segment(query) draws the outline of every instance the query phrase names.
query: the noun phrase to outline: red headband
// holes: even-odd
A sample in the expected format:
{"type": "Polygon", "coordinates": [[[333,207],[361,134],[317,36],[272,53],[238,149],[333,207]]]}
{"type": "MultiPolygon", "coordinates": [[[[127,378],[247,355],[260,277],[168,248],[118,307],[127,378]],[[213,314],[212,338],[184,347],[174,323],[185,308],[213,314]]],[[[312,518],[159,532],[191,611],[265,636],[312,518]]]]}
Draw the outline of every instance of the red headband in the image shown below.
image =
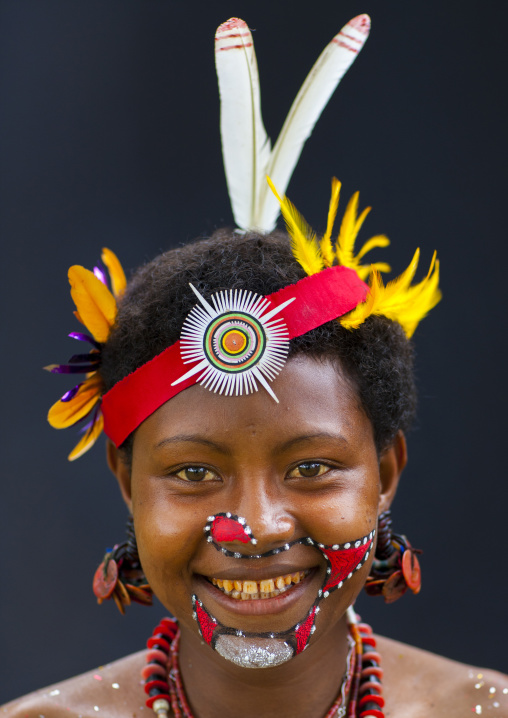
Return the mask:
{"type": "MultiPolygon", "coordinates": [[[[104,431],[117,447],[147,418],[166,402],[185,389],[197,383],[201,373],[197,373],[173,386],[175,382],[188,372],[189,365],[183,361],[181,354],[181,342],[177,341],[154,358],[117,383],[102,399],[102,411],[104,418],[104,431]]],[[[278,315],[285,323],[290,340],[349,312],[365,299],[368,288],[355,271],[343,266],[334,266],[305,278],[266,297],[270,304],[270,310],[294,298],[278,315]]]]}

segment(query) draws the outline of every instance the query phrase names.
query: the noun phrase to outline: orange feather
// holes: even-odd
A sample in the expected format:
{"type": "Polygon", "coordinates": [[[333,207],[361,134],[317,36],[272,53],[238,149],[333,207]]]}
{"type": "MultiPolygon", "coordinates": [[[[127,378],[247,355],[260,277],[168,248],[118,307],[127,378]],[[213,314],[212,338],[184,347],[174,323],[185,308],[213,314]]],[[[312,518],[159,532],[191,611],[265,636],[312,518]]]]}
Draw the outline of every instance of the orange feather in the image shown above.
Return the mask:
{"type": "Polygon", "coordinates": [[[78,265],[74,265],[69,269],[68,276],[71,287],[71,295],[77,309],[80,321],[84,324],[98,342],[103,343],[107,340],[111,327],[115,320],[117,308],[115,298],[106,286],[90,271],[78,265]]]}
{"type": "Polygon", "coordinates": [[[60,429],[70,427],[83,418],[91,411],[99,399],[101,390],[102,383],[99,376],[95,375],[85,380],[75,396],[69,401],[65,402],[58,400],[50,409],[48,413],[48,421],[53,428],[60,429]]]}

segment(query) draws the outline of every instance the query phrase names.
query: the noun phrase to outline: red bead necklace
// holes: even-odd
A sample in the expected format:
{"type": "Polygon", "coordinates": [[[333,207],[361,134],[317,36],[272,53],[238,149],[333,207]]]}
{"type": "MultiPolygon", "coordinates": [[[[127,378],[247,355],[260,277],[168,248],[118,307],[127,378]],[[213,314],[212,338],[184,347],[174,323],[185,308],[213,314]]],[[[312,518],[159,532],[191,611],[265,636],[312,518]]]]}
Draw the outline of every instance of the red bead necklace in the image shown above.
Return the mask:
{"type": "MultiPolygon", "coordinates": [[[[383,674],[380,664],[380,658],[370,626],[352,621],[354,613],[351,609],[348,613],[350,634],[354,645],[348,657],[346,675],[337,699],[323,718],[384,718],[383,708],[384,700],[381,694],[381,681],[383,674]]],[[[180,632],[176,620],[163,618],[147,642],[146,664],[141,672],[145,682],[144,688],[148,697],[146,704],[160,718],[169,718],[170,705],[173,718],[194,718],[187,701],[180,674],[178,662],[180,632]]]]}

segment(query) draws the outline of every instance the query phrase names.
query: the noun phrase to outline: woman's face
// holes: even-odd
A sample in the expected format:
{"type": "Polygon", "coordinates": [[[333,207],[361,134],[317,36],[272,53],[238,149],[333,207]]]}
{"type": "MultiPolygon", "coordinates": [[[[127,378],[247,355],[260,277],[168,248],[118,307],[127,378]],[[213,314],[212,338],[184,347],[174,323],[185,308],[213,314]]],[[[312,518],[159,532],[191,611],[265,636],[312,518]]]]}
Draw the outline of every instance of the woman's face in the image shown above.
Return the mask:
{"type": "MultiPolygon", "coordinates": [[[[328,362],[299,356],[290,359],[273,384],[278,404],[263,390],[249,396],[231,397],[216,395],[197,385],[180,393],[149,417],[135,433],[130,481],[124,478],[124,490],[131,504],[141,562],[153,591],[169,611],[179,619],[183,630],[198,634],[198,626],[193,616],[192,595],[197,596],[209,613],[222,625],[246,632],[280,634],[304,619],[315,602],[325,579],[327,565],[322,553],[311,545],[297,544],[280,554],[252,560],[243,560],[225,555],[205,539],[204,528],[209,516],[227,512],[244,517],[257,540],[256,546],[230,543],[226,548],[246,554],[262,554],[307,536],[324,545],[344,544],[368,535],[376,526],[377,514],[387,508],[399,474],[393,467],[383,473],[375,447],[372,427],[350,383],[328,362]],[[233,594],[235,583],[257,582],[257,588],[271,587],[270,581],[293,576],[287,588],[277,596],[246,599],[243,591],[233,594]]],[[[322,603],[309,648],[341,622],[344,613],[359,592],[369,572],[370,560],[322,603]]]]}

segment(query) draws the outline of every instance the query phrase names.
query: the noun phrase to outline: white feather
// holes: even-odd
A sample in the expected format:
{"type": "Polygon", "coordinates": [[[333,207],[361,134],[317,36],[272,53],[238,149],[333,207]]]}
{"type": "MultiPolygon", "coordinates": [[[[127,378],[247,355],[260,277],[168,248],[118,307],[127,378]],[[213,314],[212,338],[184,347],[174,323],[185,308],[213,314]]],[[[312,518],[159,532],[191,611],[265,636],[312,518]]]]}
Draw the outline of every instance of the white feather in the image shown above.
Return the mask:
{"type": "Polygon", "coordinates": [[[252,36],[245,22],[237,18],[232,18],[218,27],[215,38],[215,55],[221,103],[221,125],[222,147],[226,178],[235,221],[240,229],[256,229],[256,204],[262,185],[266,183],[265,176],[270,156],[271,145],[263,124],[260,106],[260,93],[258,71],[252,36]]]}
{"type": "MultiPolygon", "coordinates": [[[[370,29],[370,19],[368,15],[359,15],[347,23],[322,52],[302,86],[290,110],[270,157],[267,172],[282,197],[285,193],[290,179],[306,140],[310,135],[318,119],[340,81],[355,59],[367,39],[370,29]]],[[[256,226],[261,227],[266,231],[271,231],[275,226],[280,207],[279,203],[265,182],[261,185],[257,205],[256,226]]]]}

